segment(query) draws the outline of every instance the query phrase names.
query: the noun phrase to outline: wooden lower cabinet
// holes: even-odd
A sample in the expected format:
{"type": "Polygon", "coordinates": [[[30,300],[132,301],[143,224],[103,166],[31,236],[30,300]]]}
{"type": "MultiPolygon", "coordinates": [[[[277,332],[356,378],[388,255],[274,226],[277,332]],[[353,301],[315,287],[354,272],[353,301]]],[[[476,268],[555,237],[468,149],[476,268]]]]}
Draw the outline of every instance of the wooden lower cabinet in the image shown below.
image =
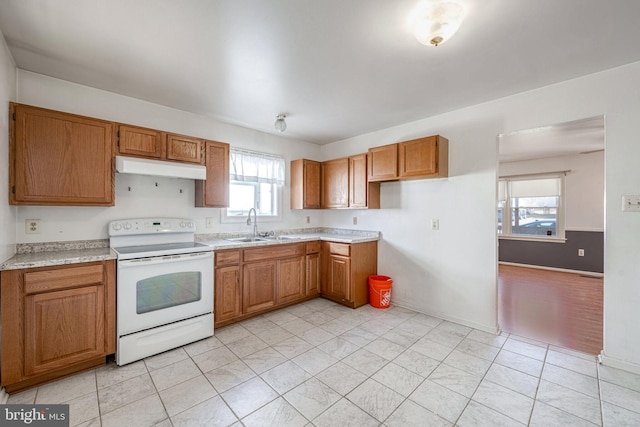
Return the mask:
{"type": "Polygon", "coordinates": [[[214,328],[220,327],[279,308],[314,298],[320,295],[353,308],[366,304],[368,300],[368,276],[377,274],[377,241],[353,244],[314,241],[261,246],[243,249],[229,249],[215,252],[214,328]]]}
{"type": "Polygon", "coordinates": [[[264,261],[253,263],[245,264],[243,268],[243,313],[250,313],[263,310],[275,306],[277,297],[276,292],[278,287],[277,280],[277,261],[264,261]]]}
{"type": "Polygon", "coordinates": [[[2,384],[9,393],[91,367],[105,363],[105,356],[115,352],[115,261],[104,261],[63,266],[3,271],[1,275],[2,345],[2,384]]]}
{"type": "Polygon", "coordinates": [[[307,242],[306,247],[306,296],[312,296],[320,294],[320,270],[321,272],[320,254],[321,246],[320,241],[316,241],[312,242],[307,242]]]}
{"type": "Polygon", "coordinates": [[[277,299],[277,303],[286,303],[300,300],[306,296],[306,283],[305,279],[306,273],[306,256],[297,256],[297,257],[279,260],[277,264],[277,280],[278,286],[277,299]]]}
{"type": "MultiPolygon", "coordinates": [[[[221,327],[258,314],[281,307],[310,299],[307,293],[305,243],[290,243],[292,244],[271,245],[242,249],[215,251],[214,318],[214,327],[221,327]]],[[[310,296],[316,297],[317,293],[310,296]]]]}
{"type": "Polygon", "coordinates": [[[324,297],[353,308],[368,304],[368,276],[377,274],[377,241],[352,244],[328,242],[324,241],[322,245],[321,256],[322,263],[321,280],[321,292],[324,297]]]}
{"type": "Polygon", "coordinates": [[[235,318],[242,314],[242,293],[240,267],[236,265],[229,266],[217,267],[215,271],[214,311],[216,321],[222,321],[235,318]]]}

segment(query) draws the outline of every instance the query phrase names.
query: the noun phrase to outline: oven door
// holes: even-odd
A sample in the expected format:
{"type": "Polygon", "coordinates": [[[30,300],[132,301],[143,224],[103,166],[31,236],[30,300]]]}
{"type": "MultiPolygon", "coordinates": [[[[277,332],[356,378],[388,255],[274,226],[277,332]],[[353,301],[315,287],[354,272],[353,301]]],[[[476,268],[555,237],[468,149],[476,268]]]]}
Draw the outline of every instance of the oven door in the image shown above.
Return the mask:
{"type": "Polygon", "coordinates": [[[144,258],[118,261],[117,280],[117,327],[119,337],[128,334],[208,313],[213,312],[213,252],[187,254],[144,258]]]}

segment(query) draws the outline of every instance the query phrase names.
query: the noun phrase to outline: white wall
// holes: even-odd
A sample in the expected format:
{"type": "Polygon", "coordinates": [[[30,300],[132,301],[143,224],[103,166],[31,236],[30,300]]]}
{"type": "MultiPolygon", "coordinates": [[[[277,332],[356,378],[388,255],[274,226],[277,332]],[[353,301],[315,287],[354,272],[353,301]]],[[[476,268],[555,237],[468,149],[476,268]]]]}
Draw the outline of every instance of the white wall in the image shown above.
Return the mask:
{"type": "Polygon", "coordinates": [[[640,276],[640,213],[621,213],[622,194],[640,194],[640,144],[637,139],[640,134],[640,62],[467,108],[331,144],[322,148],[323,160],[366,151],[366,148],[433,134],[442,134],[450,141],[450,177],[444,180],[382,183],[381,210],[326,212],[325,226],[350,226],[353,216],[358,216],[358,228],[382,230],[379,258],[379,272],[394,278],[394,300],[402,305],[490,330],[496,325],[496,223],[497,135],[600,115],[605,115],[606,139],[606,178],[605,338],[604,362],[640,372],[640,288],[637,284],[640,276]],[[440,219],[440,231],[431,231],[428,221],[433,218],[440,219]]]}
{"type": "MultiPolygon", "coordinates": [[[[301,157],[318,159],[320,155],[319,146],[302,141],[290,139],[228,124],[198,115],[22,70],[17,71],[18,102],[36,106],[199,137],[228,143],[232,146],[281,155],[286,159],[287,171],[286,181],[289,182],[289,161],[301,157]]],[[[116,202],[114,207],[18,207],[15,225],[17,242],[22,243],[49,241],[59,241],[107,238],[107,224],[110,220],[136,217],[163,216],[188,217],[195,219],[199,234],[232,231],[249,232],[245,223],[220,224],[220,209],[194,207],[194,181],[174,178],[159,178],[116,174],[116,202]],[[25,219],[40,219],[42,223],[42,233],[35,235],[23,233],[25,219]],[[205,229],[205,220],[208,216],[214,218],[214,228],[205,229]]],[[[289,186],[282,193],[283,220],[275,222],[259,222],[259,230],[321,226],[322,211],[293,211],[289,209],[289,186]],[[306,224],[306,215],[311,216],[311,224],[306,224]]]]}
{"type": "Polygon", "coordinates": [[[565,179],[565,229],[572,231],[604,231],[604,155],[603,151],[594,153],[569,155],[542,159],[499,163],[499,176],[508,175],[542,173],[555,171],[570,170],[565,179]]]}
{"type": "Polygon", "coordinates": [[[4,38],[0,32],[0,166],[0,172],[0,201],[0,246],[0,262],[5,260],[12,256],[15,252],[15,245],[16,241],[15,228],[16,208],[8,204],[9,196],[8,192],[9,186],[8,180],[9,178],[8,168],[9,162],[9,102],[15,100],[16,74],[16,67],[12,57],[6,45],[4,38]]]}

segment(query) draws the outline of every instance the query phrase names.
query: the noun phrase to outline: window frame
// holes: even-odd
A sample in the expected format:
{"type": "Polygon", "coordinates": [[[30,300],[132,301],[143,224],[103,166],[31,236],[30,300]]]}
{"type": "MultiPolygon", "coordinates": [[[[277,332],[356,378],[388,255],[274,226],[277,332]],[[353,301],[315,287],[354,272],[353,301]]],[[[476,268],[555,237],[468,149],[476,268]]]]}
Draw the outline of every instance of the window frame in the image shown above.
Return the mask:
{"type": "MultiPolygon", "coordinates": [[[[272,215],[256,214],[260,222],[276,222],[282,220],[282,186],[275,184],[271,184],[274,188],[273,196],[277,199],[272,204],[276,211],[276,215],[272,215]]],[[[245,223],[248,215],[229,215],[228,208],[222,208],[220,211],[220,217],[221,223],[245,223]]],[[[230,181],[229,185],[229,189],[231,193],[231,186],[235,183],[243,185],[251,185],[259,188],[260,183],[256,183],[240,181],[230,181]]],[[[258,202],[258,198],[256,198],[254,205],[258,202]]],[[[258,210],[256,207],[256,213],[258,210]]]]}
{"type": "Polygon", "coordinates": [[[529,241],[540,241],[560,243],[566,242],[565,217],[565,184],[566,172],[548,173],[524,175],[504,176],[499,177],[497,184],[496,223],[496,234],[499,239],[529,241]],[[551,178],[557,178],[560,182],[560,191],[558,196],[558,203],[556,217],[556,236],[518,234],[512,234],[512,198],[510,192],[509,182],[514,181],[527,181],[548,179],[551,178]],[[501,221],[502,227],[502,233],[498,233],[499,216],[498,212],[500,208],[500,202],[504,202],[501,221]],[[501,182],[505,182],[505,196],[504,200],[500,199],[500,189],[501,182]]]}

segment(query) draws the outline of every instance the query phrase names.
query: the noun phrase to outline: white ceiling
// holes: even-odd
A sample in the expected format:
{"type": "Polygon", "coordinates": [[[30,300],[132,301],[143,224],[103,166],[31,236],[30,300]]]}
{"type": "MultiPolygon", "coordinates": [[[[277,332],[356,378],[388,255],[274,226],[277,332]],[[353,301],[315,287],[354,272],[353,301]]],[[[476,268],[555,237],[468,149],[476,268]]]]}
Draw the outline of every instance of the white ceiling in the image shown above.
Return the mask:
{"type": "Polygon", "coordinates": [[[274,134],[273,122],[280,111],[288,114],[286,136],[322,144],[385,128],[640,60],[639,0],[462,0],[468,13],[456,37],[436,48],[420,45],[409,31],[408,18],[419,0],[0,0],[0,3],[0,28],[19,68],[161,104],[274,134]]]}
{"type": "Polygon", "coordinates": [[[575,154],[596,152],[605,149],[605,136],[604,117],[600,116],[580,120],[509,133],[499,136],[499,162],[509,162],[556,157],[575,154]]]}

